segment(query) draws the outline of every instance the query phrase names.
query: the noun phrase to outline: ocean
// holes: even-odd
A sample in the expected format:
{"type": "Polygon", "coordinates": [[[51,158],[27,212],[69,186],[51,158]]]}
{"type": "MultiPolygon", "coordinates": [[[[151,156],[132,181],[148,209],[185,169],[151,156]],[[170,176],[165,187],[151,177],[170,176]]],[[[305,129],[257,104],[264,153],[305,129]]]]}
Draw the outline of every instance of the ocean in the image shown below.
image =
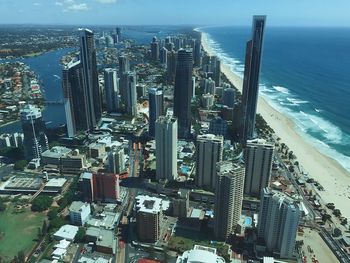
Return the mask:
{"type": "MultiPolygon", "coordinates": [[[[296,125],[297,132],[321,152],[336,160],[346,169],[350,172],[350,120],[349,116],[350,108],[350,28],[290,28],[266,27],[262,60],[262,69],[260,77],[260,94],[271,106],[291,119],[296,125]]],[[[244,69],[245,44],[251,37],[251,27],[205,27],[199,29],[209,39],[209,44],[223,62],[229,65],[232,71],[243,77],[244,69]]]]}

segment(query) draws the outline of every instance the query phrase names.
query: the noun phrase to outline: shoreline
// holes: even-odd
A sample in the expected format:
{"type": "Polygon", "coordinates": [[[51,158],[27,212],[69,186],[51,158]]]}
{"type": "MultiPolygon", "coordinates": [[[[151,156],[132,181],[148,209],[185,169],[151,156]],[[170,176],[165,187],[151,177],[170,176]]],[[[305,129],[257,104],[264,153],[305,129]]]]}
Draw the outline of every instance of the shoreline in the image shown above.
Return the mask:
{"type": "MultiPolygon", "coordinates": [[[[305,140],[297,131],[293,121],[275,109],[260,95],[259,95],[257,112],[261,114],[270,127],[274,130],[275,134],[292,150],[300,164],[307,173],[309,173],[309,177],[317,181],[324,187],[325,191],[316,191],[325,203],[334,203],[336,207],[341,211],[343,216],[350,219],[350,211],[348,208],[348,204],[350,197],[350,173],[335,160],[322,153],[316,148],[305,140]]],[[[221,71],[236,89],[242,93],[243,79],[232,71],[228,65],[222,63],[221,71]]],[[[216,55],[215,51],[210,48],[206,35],[202,33],[202,46],[204,51],[211,55],[216,55]]]]}

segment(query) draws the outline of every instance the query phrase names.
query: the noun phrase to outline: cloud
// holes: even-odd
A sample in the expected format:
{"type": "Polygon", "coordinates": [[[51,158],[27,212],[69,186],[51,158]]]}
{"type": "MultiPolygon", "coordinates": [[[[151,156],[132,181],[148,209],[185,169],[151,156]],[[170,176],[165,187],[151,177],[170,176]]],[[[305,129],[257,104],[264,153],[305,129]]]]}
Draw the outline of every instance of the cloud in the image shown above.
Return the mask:
{"type": "Polygon", "coordinates": [[[63,3],[61,2],[55,2],[54,4],[57,6],[63,6],[63,3]]]}
{"type": "Polygon", "coordinates": [[[41,4],[37,2],[33,3],[34,6],[40,6],[41,4]]]}
{"type": "Polygon", "coordinates": [[[98,2],[104,4],[112,4],[117,2],[117,0],[95,0],[98,2]]]}
{"type": "Polygon", "coordinates": [[[80,3],[82,4],[74,3],[72,4],[68,6],[67,5],[67,10],[72,11],[88,11],[89,9],[89,8],[86,3],[80,3]]]}

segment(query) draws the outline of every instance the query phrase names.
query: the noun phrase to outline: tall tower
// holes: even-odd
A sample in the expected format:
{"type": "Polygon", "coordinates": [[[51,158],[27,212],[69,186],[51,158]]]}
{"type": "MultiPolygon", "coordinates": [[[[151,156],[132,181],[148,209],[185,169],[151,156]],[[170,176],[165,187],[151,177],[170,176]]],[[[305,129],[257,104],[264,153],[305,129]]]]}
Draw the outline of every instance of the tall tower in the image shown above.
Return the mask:
{"type": "Polygon", "coordinates": [[[122,31],[120,27],[116,27],[116,31],[117,41],[116,40],[117,43],[120,42],[122,37],[121,32],[122,31]]]}
{"type": "Polygon", "coordinates": [[[45,123],[42,119],[42,114],[40,109],[33,105],[27,104],[20,113],[23,133],[24,133],[24,150],[26,159],[30,160],[34,158],[40,158],[42,153],[48,149],[48,141],[45,132],[46,130],[45,123]]]}
{"type": "Polygon", "coordinates": [[[191,133],[191,109],[192,87],[192,76],[193,64],[192,49],[180,49],[178,52],[176,68],[175,84],[174,91],[174,114],[178,120],[179,138],[189,138],[191,133]]]}
{"type": "Polygon", "coordinates": [[[125,156],[123,148],[113,148],[108,154],[108,158],[109,172],[115,174],[120,174],[120,173],[125,171],[125,156]]]}
{"type": "Polygon", "coordinates": [[[259,78],[261,62],[261,58],[263,45],[263,39],[266,16],[253,16],[253,26],[252,39],[248,41],[246,47],[245,66],[243,87],[242,102],[241,136],[241,142],[245,145],[246,141],[255,137],[255,124],[257,105],[259,89],[259,78]]]}
{"type": "Polygon", "coordinates": [[[196,153],[197,151],[196,168],[196,184],[197,186],[206,188],[211,190],[215,189],[216,185],[216,163],[222,161],[223,151],[223,136],[218,136],[211,134],[206,134],[204,135],[199,135],[197,138],[196,153]]]}
{"type": "Polygon", "coordinates": [[[172,50],[168,50],[170,51],[167,54],[167,83],[169,84],[173,84],[175,80],[176,67],[177,61],[177,55],[176,51],[172,50]]]}
{"type": "Polygon", "coordinates": [[[118,98],[119,90],[119,78],[117,77],[117,73],[116,69],[108,68],[107,67],[104,71],[105,92],[106,96],[107,108],[108,112],[116,112],[119,108],[119,96],[118,98]]]}
{"type": "Polygon", "coordinates": [[[159,59],[159,44],[156,37],[153,37],[151,45],[151,56],[153,61],[158,61],[159,59]]]}
{"type": "Polygon", "coordinates": [[[87,109],[87,119],[90,127],[95,127],[100,119],[102,114],[101,100],[100,87],[99,89],[97,66],[96,55],[96,51],[94,43],[94,35],[92,31],[88,29],[80,29],[80,57],[82,65],[83,79],[83,86],[86,91],[87,109]]]}
{"type": "Polygon", "coordinates": [[[244,154],[245,158],[246,173],[245,184],[245,188],[244,193],[252,196],[259,197],[262,189],[268,186],[270,178],[271,171],[273,158],[274,146],[273,144],[269,143],[262,139],[257,139],[253,140],[248,140],[247,143],[244,154]]]}
{"type": "Polygon", "coordinates": [[[155,123],[159,116],[160,116],[164,114],[163,103],[163,92],[161,88],[151,88],[148,90],[149,98],[149,135],[153,137],[154,137],[155,133],[155,123]]]}
{"type": "Polygon", "coordinates": [[[137,100],[136,81],[136,72],[131,72],[131,71],[124,74],[126,78],[125,89],[126,87],[125,93],[126,91],[125,98],[126,113],[134,117],[137,113],[137,100]]]}
{"type": "Polygon", "coordinates": [[[62,86],[64,98],[64,103],[66,118],[68,137],[73,137],[79,132],[83,132],[91,130],[94,128],[88,120],[88,108],[87,91],[83,83],[83,74],[82,65],[81,61],[72,62],[73,61],[63,67],[62,72],[62,86]]]}
{"type": "Polygon", "coordinates": [[[267,250],[270,252],[277,252],[281,258],[293,258],[293,254],[295,247],[296,232],[297,232],[300,215],[300,211],[299,204],[297,203],[291,198],[283,193],[268,188],[264,188],[261,193],[261,201],[258,226],[258,237],[264,239],[266,244],[267,250]]]}
{"type": "Polygon", "coordinates": [[[175,180],[178,176],[177,169],[177,145],[178,131],[177,122],[176,118],[169,116],[160,116],[157,120],[155,129],[156,151],[156,179],[165,179],[171,181],[175,180]]]}
{"type": "Polygon", "coordinates": [[[232,162],[226,162],[221,162],[217,164],[217,171],[218,173],[216,181],[215,204],[215,216],[214,231],[215,235],[218,239],[225,240],[230,234],[234,232],[240,219],[242,208],[243,197],[244,177],[244,167],[237,165],[233,165],[232,162]]]}

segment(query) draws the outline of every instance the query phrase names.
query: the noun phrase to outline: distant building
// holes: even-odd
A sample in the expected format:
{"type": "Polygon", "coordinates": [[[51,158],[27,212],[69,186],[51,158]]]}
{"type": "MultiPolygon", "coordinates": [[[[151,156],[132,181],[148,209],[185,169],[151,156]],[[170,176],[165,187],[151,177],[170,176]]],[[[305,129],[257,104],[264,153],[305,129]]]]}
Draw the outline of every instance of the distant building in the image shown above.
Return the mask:
{"type": "Polygon", "coordinates": [[[162,216],[163,210],[167,210],[169,207],[169,202],[163,200],[159,198],[147,196],[136,196],[136,220],[137,230],[138,236],[140,241],[153,243],[159,240],[160,232],[160,224],[162,216]]]}
{"type": "Polygon", "coordinates": [[[167,83],[169,84],[173,84],[175,80],[176,67],[177,61],[177,52],[171,49],[167,49],[170,51],[167,54],[167,83]]]}
{"type": "Polygon", "coordinates": [[[160,88],[151,88],[148,90],[149,98],[149,135],[153,137],[155,136],[155,124],[157,119],[162,115],[164,115],[163,94],[163,90],[160,88]]]}
{"type": "Polygon", "coordinates": [[[72,225],[84,226],[88,219],[89,219],[91,212],[90,204],[79,201],[73,201],[69,208],[70,221],[72,225]]]}
{"type": "Polygon", "coordinates": [[[122,148],[113,148],[108,154],[108,164],[109,172],[115,174],[119,174],[125,171],[125,156],[124,149],[122,148]]]}
{"type": "Polygon", "coordinates": [[[232,88],[228,88],[224,89],[224,94],[222,100],[223,104],[230,108],[234,108],[235,98],[235,90],[232,88]]]}
{"type": "Polygon", "coordinates": [[[177,131],[178,133],[177,124],[177,119],[170,116],[160,116],[156,122],[155,132],[156,148],[156,176],[157,180],[163,179],[171,181],[176,179],[178,177],[177,168],[177,131]]]}
{"type": "Polygon", "coordinates": [[[211,190],[215,189],[216,185],[216,163],[222,161],[223,149],[223,136],[216,136],[212,134],[206,134],[204,135],[199,135],[197,138],[196,150],[197,154],[196,165],[196,185],[203,188],[203,187],[211,190]]]}
{"type": "Polygon", "coordinates": [[[207,109],[211,109],[209,108],[213,107],[214,103],[214,97],[213,95],[208,93],[209,94],[203,94],[202,97],[202,104],[203,108],[207,109]]]}
{"type": "Polygon", "coordinates": [[[246,141],[252,139],[256,136],[255,133],[255,125],[257,105],[259,89],[259,78],[261,62],[261,58],[263,45],[263,39],[266,16],[254,16],[253,21],[252,39],[248,41],[246,47],[245,66],[243,87],[242,100],[242,108],[241,115],[242,113],[241,126],[241,142],[245,145],[246,141]]]}
{"type": "Polygon", "coordinates": [[[188,251],[186,251],[180,256],[178,256],[176,263],[186,263],[184,262],[191,263],[224,263],[226,262],[224,258],[218,256],[217,254],[217,250],[214,248],[210,247],[206,247],[198,245],[195,245],[193,249],[188,251]]]}
{"type": "Polygon", "coordinates": [[[128,72],[124,74],[125,81],[124,86],[125,84],[125,106],[127,114],[134,116],[137,114],[137,100],[136,83],[137,81],[136,76],[136,72],[128,72]]]}
{"type": "Polygon", "coordinates": [[[122,78],[123,74],[129,71],[130,71],[130,64],[129,59],[127,55],[120,55],[118,58],[119,67],[118,74],[119,78],[122,78]]]}
{"type": "Polygon", "coordinates": [[[179,49],[177,57],[176,72],[174,92],[174,114],[178,120],[178,134],[179,138],[189,138],[191,134],[191,111],[192,87],[192,78],[193,64],[192,49],[179,49]]]}
{"type": "Polygon", "coordinates": [[[227,237],[235,231],[241,216],[243,197],[244,180],[245,174],[244,167],[238,165],[234,165],[229,161],[217,163],[217,175],[215,197],[215,213],[214,211],[215,216],[214,231],[216,237],[225,241],[227,237]]]}
{"type": "Polygon", "coordinates": [[[258,225],[258,237],[264,239],[268,251],[278,253],[280,258],[285,258],[292,259],[294,254],[296,235],[297,232],[299,219],[301,214],[299,206],[295,201],[284,193],[272,190],[268,188],[264,188],[261,193],[261,201],[258,225]]]}
{"type": "Polygon", "coordinates": [[[117,112],[120,107],[119,104],[119,79],[117,76],[117,69],[107,68],[104,71],[105,94],[106,97],[107,107],[108,112],[117,112]]]}
{"type": "Polygon", "coordinates": [[[252,196],[259,197],[262,189],[268,186],[270,178],[272,166],[273,158],[274,146],[272,143],[268,143],[262,139],[256,139],[254,140],[248,140],[244,153],[245,165],[246,169],[245,176],[245,182],[244,193],[252,196]]]}
{"type": "Polygon", "coordinates": [[[24,135],[24,151],[26,159],[29,160],[37,158],[41,158],[42,153],[48,149],[48,141],[45,133],[46,129],[45,123],[42,118],[42,114],[40,109],[33,105],[26,105],[20,113],[23,133],[24,135]]]}
{"type": "Polygon", "coordinates": [[[201,42],[201,38],[199,37],[200,38],[196,39],[194,50],[194,66],[197,67],[201,67],[202,61],[202,57],[201,42]]]}
{"type": "Polygon", "coordinates": [[[159,44],[156,37],[153,37],[151,45],[151,59],[154,61],[158,61],[159,59],[159,44]]]}
{"type": "Polygon", "coordinates": [[[210,121],[209,128],[209,132],[210,134],[219,135],[223,136],[225,138],[227,137],[227,133],[228,127],[227,121],[219,117],[215,117],[210,121]]]}
{"type": "Polygon", "coordinates": [[[160,63],[164,65],[167,65],[167,61],[168,51],[165,47],[162,47],[160,51],[160,63]]]}

